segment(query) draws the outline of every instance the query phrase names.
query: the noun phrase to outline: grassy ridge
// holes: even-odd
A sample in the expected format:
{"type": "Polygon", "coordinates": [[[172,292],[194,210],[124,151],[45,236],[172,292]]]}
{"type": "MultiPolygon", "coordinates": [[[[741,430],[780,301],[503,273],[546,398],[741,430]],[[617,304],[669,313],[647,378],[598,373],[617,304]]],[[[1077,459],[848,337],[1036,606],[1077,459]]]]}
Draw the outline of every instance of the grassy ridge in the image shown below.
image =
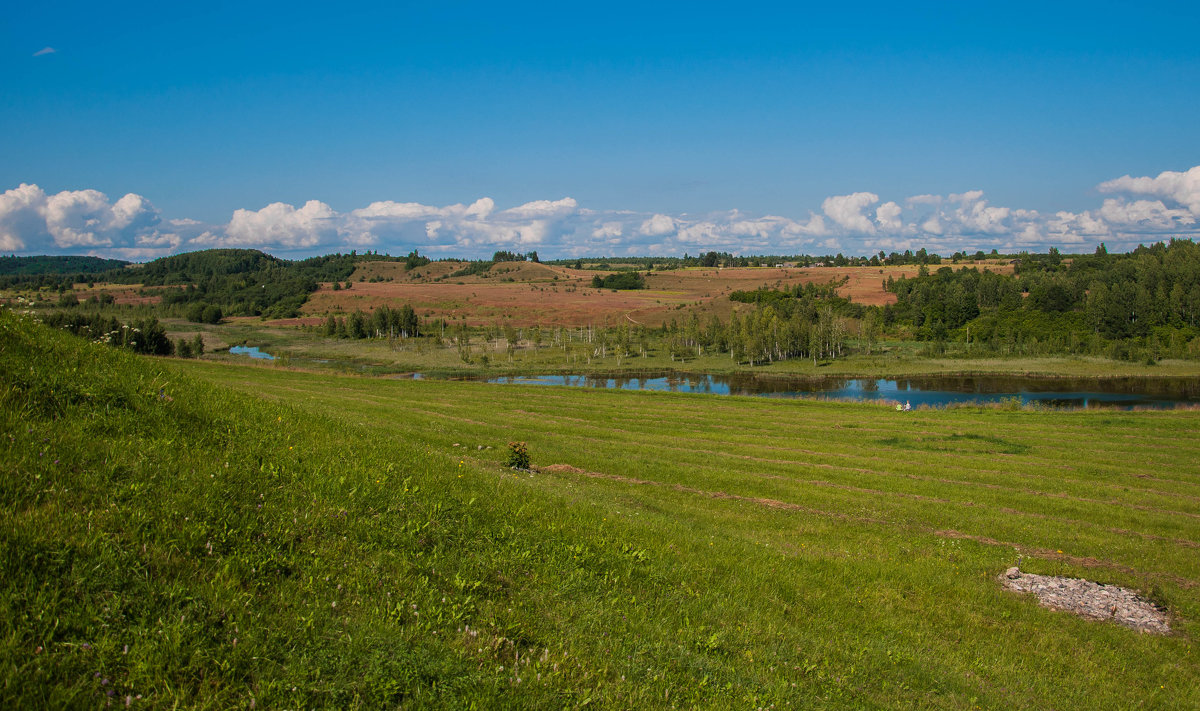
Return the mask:
{"type": "Polygon", "coordinates": [[[94,347],[0,314],[0,374],[4,381],[0,543],[0,700],[7,706],[87,706],[112,698],[152,706],[262,707],[499,706],[932,707],[1195,707],[1200,671],[1192,638],[1200,610],[1200,446],[1193,441],[1199,413],[1054,413],[959,410],[900,414],[877,407],[756,399],[362,379],[210,363],[148,360],[94,347]],[[1175,614],[1176,636],[1154,637],[1044,609],[1000,590],[993,578],[1018,557],[1031,572],[1066,573],[1137,587],[1175,614]],[[501,467],[506,442],[528,440],[538,474],[519,474],[501,467]]]}

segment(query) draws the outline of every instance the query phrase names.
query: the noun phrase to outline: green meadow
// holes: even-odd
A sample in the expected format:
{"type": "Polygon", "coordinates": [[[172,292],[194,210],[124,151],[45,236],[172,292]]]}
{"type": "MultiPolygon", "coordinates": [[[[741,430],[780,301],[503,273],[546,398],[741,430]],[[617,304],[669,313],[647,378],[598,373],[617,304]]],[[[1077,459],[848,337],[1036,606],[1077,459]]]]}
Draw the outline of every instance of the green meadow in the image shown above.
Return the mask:
{"type": "Polygon", "coordinates": [[[1200,609],[1200,415],[1197,411],[1119,412],[964,408],[907,412],[862,404],[385,379],[295,371],[275,366],[141,357],[81,340],[0,311],[0,705],[9,708],[465,708],[1200,708],[1200,662],[1194,641],[1200,609]],[[1173,633],[1159,637],[1045,608],[1001,588],[996,576],[1017,563],[1027,572],[1076,576],[1134,588],[1170,613],[1173,633]],[[531,471],[504,466],[510,441],[527,442],[531,471]]]}

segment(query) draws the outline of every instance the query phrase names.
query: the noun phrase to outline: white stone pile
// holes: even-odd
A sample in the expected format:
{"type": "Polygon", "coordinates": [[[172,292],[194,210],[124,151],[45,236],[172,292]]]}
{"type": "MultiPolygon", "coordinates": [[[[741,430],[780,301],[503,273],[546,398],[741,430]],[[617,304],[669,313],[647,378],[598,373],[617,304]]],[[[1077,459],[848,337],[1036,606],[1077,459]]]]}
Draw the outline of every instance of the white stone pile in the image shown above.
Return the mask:
{"type": "Polygon", "coordinates": [[[1006,588],[1018,592],[1034,594],[1042,605],[1055,609],[1068,611],[1087,618],[1099,620],[1109,620],[1142,632],[1165,634],[1170,631],[1166,614],[1152,603],[1130,590],[1114,585],[1105,585],[1082,579],[1022,573],[1017,567],[1011,567],[1000,578],[1006,588]]]}

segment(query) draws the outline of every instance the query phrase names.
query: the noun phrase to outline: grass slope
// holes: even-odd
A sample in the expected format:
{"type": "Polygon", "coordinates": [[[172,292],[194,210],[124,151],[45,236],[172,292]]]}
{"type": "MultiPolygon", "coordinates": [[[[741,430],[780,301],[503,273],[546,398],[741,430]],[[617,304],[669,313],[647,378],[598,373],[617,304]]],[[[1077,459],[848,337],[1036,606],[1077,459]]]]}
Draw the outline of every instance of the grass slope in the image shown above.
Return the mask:
{"type": "Polygon", "coordinates": [[[737,707],[898,708],[1197,707],[1200,672],[1192,639],[1200,609],[1200,447],[1193,438],[1200,414],[962,410],[900,414],[869,406],[681,395],[362,379],[209,363],[138,359],[34,326],[0,313],[0,376],[4,384],[0,460],[0,703],[9,707],[95,707],[107,699],[152,707],[486,707],[737,707]],[[1000,589],[994,578],[1021,553],[1030,572],[1073,574],[1141,589],[1174,614],[1175,635],[1159,638],[1049,610],[1000,589]],[[537,474],[503,469],[506,442],[528,440],[537,474]]]}

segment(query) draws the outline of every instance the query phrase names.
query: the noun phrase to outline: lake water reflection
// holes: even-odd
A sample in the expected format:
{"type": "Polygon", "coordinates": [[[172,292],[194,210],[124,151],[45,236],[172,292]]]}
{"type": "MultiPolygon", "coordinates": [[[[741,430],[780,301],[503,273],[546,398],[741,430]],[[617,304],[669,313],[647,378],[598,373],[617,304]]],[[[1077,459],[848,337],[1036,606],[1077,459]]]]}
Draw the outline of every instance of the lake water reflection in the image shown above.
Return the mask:
{"type": "Polygon", "coordinates": [[[932,376],[886,379],[838,378],[811,379],[763,377],[750,375],[665,374],[643,374],[633,376],[571,375],[510,376],[487,378],[486,382],[579,387],[792,398],[812,398],[910,403],[914,407],[940,407],[961,403],[992,403],[1017,399],[1023,404],[1032,403],[1059,408],[1171,408],[1181,405],[1200,405],[1200,379],[1175,379],[1117,378],[1109,379],[1043,378],[1008,376],[932,376]]]}

